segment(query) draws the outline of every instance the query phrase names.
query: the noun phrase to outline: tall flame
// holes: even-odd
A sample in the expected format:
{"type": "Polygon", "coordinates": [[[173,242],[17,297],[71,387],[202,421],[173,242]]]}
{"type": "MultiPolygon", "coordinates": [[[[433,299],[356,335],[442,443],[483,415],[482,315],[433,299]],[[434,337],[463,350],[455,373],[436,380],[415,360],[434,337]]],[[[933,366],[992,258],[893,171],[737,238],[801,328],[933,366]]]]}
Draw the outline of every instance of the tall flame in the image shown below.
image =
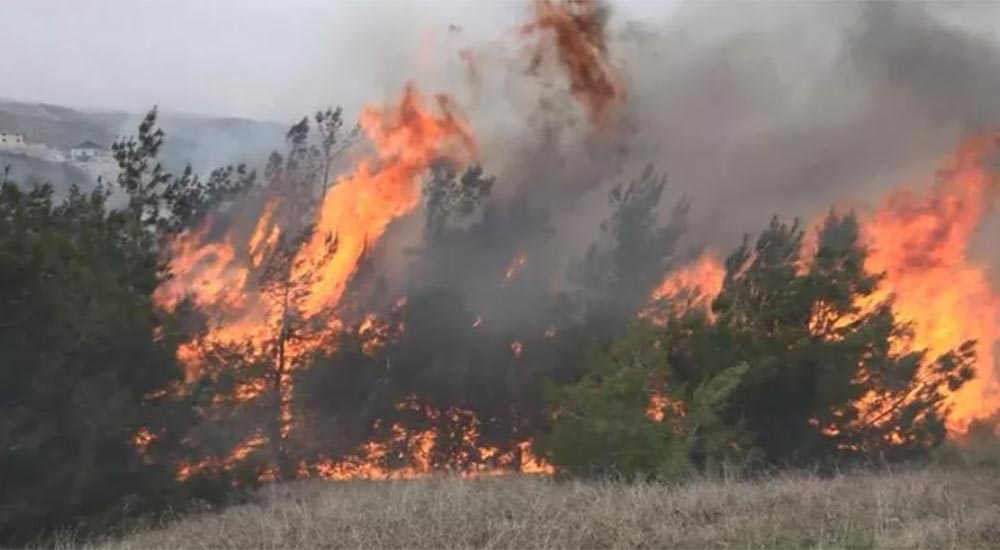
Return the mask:
{"type": "Polygon", "coordinates": [[[900,319],[913,324],[915,347],[926,349],[931,356],[939,355],[970,339],[977,340],[977,371],[974,379],[948,398],[953,408],[949,421],[951,433],[963,433],[972,420],[988,416],[1000,407],[1000,385],[994,348],[1000,337],[1000,293],[991,284],[987,267],[969,259],[969,246],[978,228],[990,211],[998,191],[998,180],[986,165],[989,155],[997,152],[997,136],[984,136],[967,140],[940,173],[940,178],[928,194],[921,195],[908,190],[897,191],[887,198],[863,227],[863,235],[870,250],[866,266],[873,273],[885,273],[883,291],[894,293],[896,312],[900,319]]]}
{"type": "Polygon", "coordinates": [[[352,174],[339,181],[324,197],[313,236],[299,253],[302,269],[316,268],[315,258],[323,258],[327,239],[334,236],[337,243],[336,253],[319,267],[320,274],[305,305],[306,313],[313,314],[337,304],[365,251],[381,238],[390,222],[414,209],[419,204],[420,192],[417,178],[426,171],[434,160],[444,157],[461,164],[472,160],[477,154],[476,142],[450,98],[439,94],[435,99],[439,113],[432,112],[413,84],[405,87],[401,103],[389,109],[369,107],[361,115],[361,125],[377,149],[376,159],[361,162],[352,174]]]}

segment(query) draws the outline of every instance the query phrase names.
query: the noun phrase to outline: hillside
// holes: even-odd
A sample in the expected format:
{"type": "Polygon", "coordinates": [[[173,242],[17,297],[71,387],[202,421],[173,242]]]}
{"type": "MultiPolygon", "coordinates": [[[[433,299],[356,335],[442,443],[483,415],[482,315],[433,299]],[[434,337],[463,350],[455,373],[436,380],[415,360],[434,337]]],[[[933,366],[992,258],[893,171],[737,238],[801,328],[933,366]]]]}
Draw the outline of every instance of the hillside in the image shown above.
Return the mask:
{"type": "MultiPolygon", "coordinates": [[[[179,170],[189,163],[200,173],[224,164],[244,162],[255,164],[264,162],[270,152],[283,146],[285,125],[271,122],[232,118],[219,118],[168,112],[162,112],[159,123],[167,135],[161,159],[171,170],[179,170]]],[[[19,133],[31,142],[44,144],[55,149],[65,150],[85,141],[91,141],[108,148],[117,136],[134,134],[143,113],[84,110],[52,105],[0,100],[0,132],[19,133]]],[[[0,165],[10,165],[12,173],[20,180],[38,179],[52,182],[58,185],[72,183],[89,184],[93,178],[87,172],[63,163],[0,152],[0,165]]]]}
{"type": "MultiPolygon", "coordinates": [[[[677,486],[657,484],[628,485],[611,482],[556,482],[547,478],[513,477],[469,481],[453,478],[384,482],[308,482],[264,488],[256,502],[184,519],[160,529],[141,531],[99,547],[125,548],[565,548],[657,547],[714,548],[836,547],[840,548],[993,547],[1000,545],[1000,479],[989,473],[916,470],[897,473],[862,473],[824,479],[803,474],[789,474],[758,482],[697,481],[677,486]]],[[[61,543],[72,547],[72,539],[61,543]]]]}

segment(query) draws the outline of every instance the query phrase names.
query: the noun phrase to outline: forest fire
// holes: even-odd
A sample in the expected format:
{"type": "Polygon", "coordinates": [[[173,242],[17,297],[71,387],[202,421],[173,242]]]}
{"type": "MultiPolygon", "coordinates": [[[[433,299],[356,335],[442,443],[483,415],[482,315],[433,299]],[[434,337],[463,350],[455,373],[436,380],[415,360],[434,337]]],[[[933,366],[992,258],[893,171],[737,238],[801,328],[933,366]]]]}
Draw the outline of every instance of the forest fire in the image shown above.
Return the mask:
{"type": "MultiPolygon", "coordinates": [[[[399,521],[434,536],[390,536],[412,546],[530,546],[555,534],[584,546],[677,546],[679,529],[629,520],[625,529],[587,529],[609,507],[573,503],[615,490],[628,516],[637,491],[670,495],[722,479],[757,487],[760,478],[811,473],[820,488],[856,470],[861,486],[883,481],[925,511],[900,469],[959,489],[988,477],[1000,457],[1000,82],[1000,36],[987,27],[1000,17],[1000,3],[829,2],[813,5],[605,0],[516,0],[444,9],[324,6],[242,10],[224,40],[199,41],[197,72],[162,39],[228,16],[224,10],[185,10],[183,21],[146,14],[173,27],[124,37],[126,63],[110,64],[96,86],[45,86],[60,68],[27,59],[21,97],[0,102],[0,227],[0,547],[78,543],[129,546],[191,538],[192,546],[233,546],[233,532],[287,547],[308,541],[279,516],[273,537],[257,528],[198,530],[203,512],[227,522],[259,504],[282,516],[286,507],[323,543],[383,546],[399,521]],[[192,519],[133,535],[119,529],[174,510],[192,519]],[[182,68],[152,67],[189,83],[147,75],[149,55],[182,68]],[[261,58],[260,29],[280,29],[297,40],[271,40],[261,58]],[[405,515],[428,516],[428,501],[436,513],[428,530],[405,515]],[[332,513],[343,521],[323,531],[311,528],[332,513]],[[248,63],[235,76],[223,70],[234,58],[248,63]]],[[[930,533],[894,505],[864,541],[938,541],[942,547],[996,543],[995,518],[968,513],[930,533]]],[[[789,539],[843,547],[859,537],[821,514],[789,539]]],[[[770,537],[774,526],[723,529],[718,547],[770,537]]],[[[51,13],[9,9],[36,31],[51,13]]],[[[931,490],[950,511],[957,491],[931,490]]],[[[788,519],[769,506],[766,514],[781,530],[788,519]]],[[[36,35],[47,42],[67,38],[56,29],[36,35]]],[[[847,504],[870,512],[872,494],[847,504]]],[[[114,39],[114,28],[75,38],[114,39]]]]}
{"type": "MultiPolygon", "coordinates": [[[[157,290],[154,301],[165,311],[175,311],[186,298],[207,320],[207,332],[179,346],[177,356],[187,368],[188,385],[226,366],[218,350],[237,349],[249,354],[240,365],[271,365],[265,374],[249,375],[233,384],[231,395],[216,400],[248,405],[265,402],[279,412],[276,427],[256,430],[219,457],[183,466],[177,475],[183,479],[205,470],[228,470],[257,450],[271,449],[272,465],[258,476],[264,481],[295,475],[332,479],[417,477],[441,470],[466,475],[495,475],[502,472],[551,473],[553,467],[534,455],[527,430],[521,430],[517,399],[531,392],[518,389],[498,399],[502,406],[484,410],[466,388],[537,384],[530,376],[549,367],[530,364],[580,332],[559,330],[547,320],[534,334],[499,334],[508,329],[487,310],[463,318],[459,328],[447,324],[464,306],[460,298],[444,307],[431,299],[421,323],[403,324],[410,312],[405,299],[389,312],[384,300],[354,299],[370,256],[396,221],[420,211],[426,177],[442,163],[457,173],[480,159],[476,138],[455,102],[447,94],[427,98],[409,83],[395,105],[365,108],[359,121],[372,150],[320,194],[310,191],[306,207],[279,191],[255,199],[252,220],[229,222],[209,217],[168,244],[173,277],[157,290]],[[310,439],[324,423],[300,419],[293,406],[298,375],[308,373],[311,359],[336,352],[344,342],[358,345],[358,353],[333,368],[338,383],[347,378],[339,398],[351,399],[349,382],[374,396],[335,411],[357,424],[330,452],[318,445],[279,471],[284,440],[310,439]],[[476,379],[463,363],[516,370],[486,382],[476,379]],[[506,438],[483,439],[484,426],[502,425],[506,438]],[[411,387],[436,377],[446,381],[411,395],[411,387]],[[427,331],[429,343],[406,340],[411,329],[427,331]]],[[[885,274],[880,301],[893,294],[899,318],[914,325],[914,347],[927,349],[931,359],[975,337],[979,372],[975,380],[949,398],[954,411],[947,426],[953,435],[963,433],[971,421],[995,413],[1000,393],[993,347],[1000,337],[1000,295],[992,288],[985,268],[971,264],[966,256],[973,234],[987,212],[997,187],[982,161],[994,142],[985,138],[966,145],[927,197],[904,190],[894,194],[862,224],[862,238],[870,250],[867,271],[885,274]]],[[[604,129],[626,93],[604,43],[604,14],[596,2],[535,0],[533,21],[521,28],[521,36],[539,36],[529,70],[536,75],[551,56],[568,79],[570,92],[587,113],[593,130],[604,129]]],[[[705,311],[712,323],[711,301],[722,291],[727,270],[711,248],[688,264],[663,275],[641,312],[632,303],[626,313],[663,325],[669,316],[695,307],[705,311]]],[[[508,247],[488,278],[511,304],[537,277],[523,277],[528,258],[519,243],[512,258],[508,247]]],[[[650,399],[645,415],[655,422],[677,422],[685,416],[685,403],[671,398],[661,387],[650,399]]],[[[475,178],[441,181],[442,203],[475,202],[475,178]]]]}
{"type": "MultiPolygon", "coordinates": [[[[447,159],[459,166],[476,158],[476,143],[450,99],[443,95],[436,96],[432,107],[413,85],[407,85],[399,104],[386,108],[367,108],[360,121],[376,151],[373,158],[359,162],[353,173],[339,180],[322,198],[315,226],[302,246],[292,250],[286,243],[278,220],[284,203],[273,197],[266,203],[247,239],[239,239],[239,226],[230,227],[220,242],[208,238],[214,222],[209,218],[200,229],[183,233],[170,245],[170,265],[174,277],[156,291],[157,305],[168,312],[176,308],[182,299],[189,298],[209,320],[209,333],[180,346],[177,357],[187,366],[187,382],[193,382],[210,367],[208,356],[221,346],[249,346],[254,354],[272,358],[278,373],[282,407],[282,437],[287,436],[293,421],[289,405],[292,388],[291,371],[296,368],[299,359],[319,346],[329,344],[342,325],[335,313],[340,299],[365,252],[379,240],[391,221],[417,207],[420,195],[420,179],[433,161],[447,159]]],[[[234,391],[234,399],[245,402],[261,397],[272,383],[260,378],[243,381],[234,391]]],[[[369,351],[384,341],[385,330],[371,315],[361,329],[369,351]]],[[[188,465],[180,475],[187,476],[199,469],[188,465]]],[[[240,459],[232,453],[226,464],[240,459]]],[[[233,453],[238,453],[248,445],[239,445],[233,453]]]]}
{"type": "Polygon", "coordinates": [[[238,304],[244,295],[239,291],[246,283],[247,271],[238,269],[233,264],[236,254],[233,244],[227,240],[220,242],[207,242],[207,233],[213,224],[210,217],[200,228],[181,235],[169,245],[169,254],[173,278],[157,289],[154,299],[160,307],[169,310],[174,309],[182,299],[189,298],[199,307],[212,306],[218,304],[238,304]]]}
{"type": "MultiPolygon", "coordinates": [[[[948,429],[951,436],[960,437],[974,420],[988,418],[1000,409],[1000,379],[995,347],[1000,340],[1000,292],[991,282],[987,267],[968,258],[969,247],[977,230],[991,211],[1000,190],[998,175],[991,171],[990,163],[998,152],[998,137],[990,135],[966,140],[941,170],[933,187],[923,194],[904,188],[889,195],[870,216],[862,217],[862,238],[869,251],[865,268],[872,274],[885,274],[879,290],[862,308],[893,297],[895,311],[900,320],[912,324],[913,341],[893,342],[897,347],[906,346],[926,350],[928,361],[959,347],[967,340],[976,340],[976,369],[975,378],[955,393],[940,387],[949,397],[948,429]]],[[[724,270],[719,260],[710,251],[694,262],[667,275],[649,299],[654,305],[640,315],[658,323],[663,323],[662,312],[654,304],[670,296],[672,306],[683,308],[694,306],[707,307],[722,288],[724,270]]],[[[662,408],[658,400],[651,413],[659,419],[662,408]]],[[[807,239],[802,248],[815,247],[814,239],[807,239]]]]}
{"type": "MultiPolygon", "coordinates": [[[[369,251],[376,247],[391,223],[417,209],[421,199],[421,181],[434,163],[445,162],[459,170],[478,158],[477,142],[450,96],[423,97],[412,83],[406,86],[397,105],[365,108],[359,123],[374,151],[322,193],[311,224],[304,223],[302,213],[314,210],[276,192],[258,207],[252,224],[206,218],[199,227],[182,233],[168,246],[172,278],[155,291],[155,303],[169,313],[187,299],[207,321],[207,332],[179,345],[176,356],[185,366],[188,385],[227,366],[234,350],[241,350],[248,365],[272,364],[267,375],[242,375],[229,396],[212,402],[254,403],[275,399],[280,411],[280,428],[250,434],[225,457],[183,465],[177,476],[185,478],[205,469],[228,469],[251,451],[268,446],[276,457],[297,423],[292,410],[294,376],[313,353],[335,350],[337,337],[346,331],[359,337],[363,354],[372,358],[402,327],[372,311],[342,311],[342,299],[369,251]],[[344,315],[364,320],[352,330],[344,315]]],[[[541,0],[535,3],[535,20],[521,29],[521,34],[539,37],[530,71],[535,73],[550,55],[567,77],[572,95],[582,104],[595,127],[602,126],[624,95],[618,76],[607,59],[603,16],[596,3],[585,1],[554,2],[541,0]]],[[[427,457],[437,446],[438,431],[409,427],[389,419],[387,437],[374,437],[343,460],[298,465],[299,471],[333,479],[348,477],[378,478],[421,475],[443,464],[427,457]]],[[[531,454],[531,441],[505,442],[505,450],[487,445],[474,445],[479,424],[474,412],[454,407],[441,411],[429,405],[417,408],[432,422],[445,417],[466,426],[462,439],[471,447],[450,458],[447,467],[467,475],[503,470],[548,473],[552,468],[531,454]]],[[[507,286],[526,267],[526,255],[518,252],[505,271],[500,286],[507,286]]],[[[521,358],[522,343],[516,340],[509,345],[514,360],[521,358]]],[[[473,329],[481,329],[481,317],[475,318],[473,329]]],[[[272,467],[261,479],[277,475],[272,467]]],[[[545,336],[554,338],[553,328],[545,336]]]]}

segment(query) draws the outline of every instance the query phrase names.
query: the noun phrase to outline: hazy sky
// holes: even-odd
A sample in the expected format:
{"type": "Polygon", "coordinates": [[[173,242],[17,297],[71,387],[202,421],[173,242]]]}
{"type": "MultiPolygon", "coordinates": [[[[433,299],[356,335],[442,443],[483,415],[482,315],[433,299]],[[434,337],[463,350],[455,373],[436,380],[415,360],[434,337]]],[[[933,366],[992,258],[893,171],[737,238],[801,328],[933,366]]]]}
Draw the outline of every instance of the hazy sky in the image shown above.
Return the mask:
{"type": "MultiPolygon", "coordinates": [[[[390,86],[394,87],[434,54],[436,40],[463,40],[468,43],[499,38],[526,17],[528,0],[371,0],[365,1],[241,0],[0,0],[0,49],[3,53],[0,98],[46,102],[73,106],[138,111],[157,103],[166,110],[270,119],[284,122],[327,103],[340,103],[351,109],[390,86]],[[461,27],[461,32],[448,31],[451,24],[461,27]]],[[[661,20],[670,13],[672,0],[611,1],[615,19],[661,20]]]]}

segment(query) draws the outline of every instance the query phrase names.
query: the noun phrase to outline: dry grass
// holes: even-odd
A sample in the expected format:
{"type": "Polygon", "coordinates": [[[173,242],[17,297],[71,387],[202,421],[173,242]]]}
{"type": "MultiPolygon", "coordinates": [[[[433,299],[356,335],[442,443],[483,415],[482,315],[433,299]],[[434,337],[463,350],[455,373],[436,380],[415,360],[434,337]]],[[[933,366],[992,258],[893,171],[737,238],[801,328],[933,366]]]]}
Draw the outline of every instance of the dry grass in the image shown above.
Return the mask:
{"type": "Polygon", "coordinates": [[[479,548],[730,547],[939,548],[1000,547],[1000,479],[993,473],[922,470],[897,473],[858,473],[825,480],[803,474],[785,475],[758,482],[697,481],[680,485],[561,482],[537,478],[507,478],[467,481],[451,478],[385,482],[305,482],[264,488],[257,502],[184,519],[168,525],[97,545],[108,548],[479,548]]]}

